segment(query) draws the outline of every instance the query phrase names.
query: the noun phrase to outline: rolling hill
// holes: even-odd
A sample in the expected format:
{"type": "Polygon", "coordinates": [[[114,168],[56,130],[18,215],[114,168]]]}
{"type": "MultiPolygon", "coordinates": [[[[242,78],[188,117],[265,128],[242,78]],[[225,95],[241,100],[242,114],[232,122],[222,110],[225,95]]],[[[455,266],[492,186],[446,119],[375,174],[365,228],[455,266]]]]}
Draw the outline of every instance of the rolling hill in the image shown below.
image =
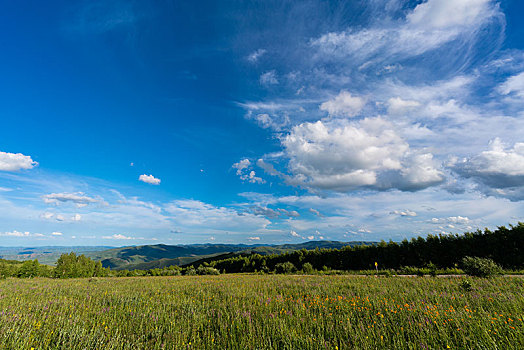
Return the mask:
{"type": "Polygon", "coordinates": [[[255,245],[211,244],[177,245],[168,245],[162,244],[125,247],[112,249],[96,252],[91,252],[86,255],[96,260],[102,261],[102,266],[117,270],[127,269],[132,270],[138,269],[145,270],[155,268],[161,268],[173,265],[186,265],[201,260],[211,260],[216,257],[233,253],[238,254],[259,254],[264,255],[279,254],[293,251],[303,249],[309,250],[319,248],[336,249],[349,245],[353,246],[373,243],[371,242],[349,242],[327,241],[312,241],[298,244],[268,245],[255,245]]]}

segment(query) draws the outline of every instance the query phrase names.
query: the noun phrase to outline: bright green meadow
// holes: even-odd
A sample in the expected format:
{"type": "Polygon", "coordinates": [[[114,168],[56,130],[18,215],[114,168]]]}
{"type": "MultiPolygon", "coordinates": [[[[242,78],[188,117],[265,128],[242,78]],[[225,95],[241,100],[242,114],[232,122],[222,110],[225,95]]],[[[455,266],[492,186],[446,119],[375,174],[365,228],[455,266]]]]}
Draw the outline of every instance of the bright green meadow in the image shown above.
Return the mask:
{"type": "Polygon", "coordinates": [[[520,277],[500,277],[489,279],[454,277],[440,278],[402,277],[380,278],[369,276],[222,275],[218,276],[192,276],[78,279],[65,280],[41,278],[0,280],[0,349],[267,349],[524,349],[524,279],[520,277]]]}

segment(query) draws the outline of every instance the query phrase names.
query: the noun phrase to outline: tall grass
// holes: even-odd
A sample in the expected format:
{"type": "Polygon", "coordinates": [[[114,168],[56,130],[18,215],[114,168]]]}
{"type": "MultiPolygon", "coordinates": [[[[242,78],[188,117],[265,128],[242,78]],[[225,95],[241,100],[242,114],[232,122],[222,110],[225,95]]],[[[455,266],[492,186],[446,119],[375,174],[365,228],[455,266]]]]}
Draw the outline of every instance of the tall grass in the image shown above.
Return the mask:
{"type": "Polygon", "coordinates": [[[524,349],[524,280],[519,277],[484,279],[469,279],[471,288],[464,288],[463,278],[387,278],[339,276],[222,275],[208,276],[113,278],[58,280],[40,278],[32,279],[9,279],[0,281],[0,349],[263,349],[372,349],[376,348],[401,349],[457,348],[524,349]]]}

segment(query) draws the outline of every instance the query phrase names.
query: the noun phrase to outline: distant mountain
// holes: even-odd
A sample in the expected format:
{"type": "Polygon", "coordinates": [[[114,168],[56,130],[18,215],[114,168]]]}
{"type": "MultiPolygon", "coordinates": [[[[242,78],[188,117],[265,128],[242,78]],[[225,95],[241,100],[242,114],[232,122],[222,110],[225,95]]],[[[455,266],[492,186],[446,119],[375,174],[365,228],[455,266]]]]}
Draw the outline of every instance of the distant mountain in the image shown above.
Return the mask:
{"type": "Polygon", "coordinates": [[[61,254],[66,253],[74,252],[77,254],[83,254],[88,255],[92,252],[103,251],[115,247],[107,246],[42,246],[40,247],[0,247],[0,259],[13,260],[21,261],[38,259],[41,264],[52,265],[56,263],[61,254]]]}
{"type": "Polygon", "coordinates": [[[183,257],[188,258],[194,257],[193,260],[197,260],[205,256],[243,250],[250,246],[244,245],[210,244],[182,245],[170,245],[160,244],[158,245],[148,245],[127,247],[117,248],[89,254],[91,258],[101,261],[104,267],[109,267],[112,269],[138,269],[133,265],[137,265],[163,259],[175,259],[169,266],[175,264],[177,265],[191,262],[185,258],[183,261],[178,259],[183,257]]]}
{"type": "Polygon", "coordinates": [[[263,255],[278,254],[304,249],[309,250],[318,248],[335,249],[350,245],[350,246],[366,244],[370,244],[370,242],[349,242],[327,241],[312,241],[298,244],[268,245],[255,245],[209,244],[181,245],[167,245],[163,244],[126,247],[111,249],[99,252],[93,252],[86,255],[96,260],[102,261],[102,266],[117,270],[127,269],[130,270],[138,269],[145,270],[155,268],[161,268],[173,265],[186,265],[201,260],[212,260],[218,257],[222,258],[231,254],[259,254],[263,255]]]}

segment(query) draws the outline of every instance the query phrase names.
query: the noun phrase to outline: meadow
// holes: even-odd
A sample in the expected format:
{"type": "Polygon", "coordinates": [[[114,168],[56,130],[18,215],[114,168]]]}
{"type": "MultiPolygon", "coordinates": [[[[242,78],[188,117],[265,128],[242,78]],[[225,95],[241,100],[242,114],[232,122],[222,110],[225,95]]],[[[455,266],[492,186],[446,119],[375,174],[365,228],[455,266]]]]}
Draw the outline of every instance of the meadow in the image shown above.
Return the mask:
{"type": "Polygon", "coordinates": [[[273,275],[236,275],[69,279],[65,280],[44,278],[21,279],[9,278],[0,281],[0,349],[288,349],[524,349],[524,279],[520,277],[499,277],[488,279],[457,277],[436,278],[406,277],[273,275]]]}

